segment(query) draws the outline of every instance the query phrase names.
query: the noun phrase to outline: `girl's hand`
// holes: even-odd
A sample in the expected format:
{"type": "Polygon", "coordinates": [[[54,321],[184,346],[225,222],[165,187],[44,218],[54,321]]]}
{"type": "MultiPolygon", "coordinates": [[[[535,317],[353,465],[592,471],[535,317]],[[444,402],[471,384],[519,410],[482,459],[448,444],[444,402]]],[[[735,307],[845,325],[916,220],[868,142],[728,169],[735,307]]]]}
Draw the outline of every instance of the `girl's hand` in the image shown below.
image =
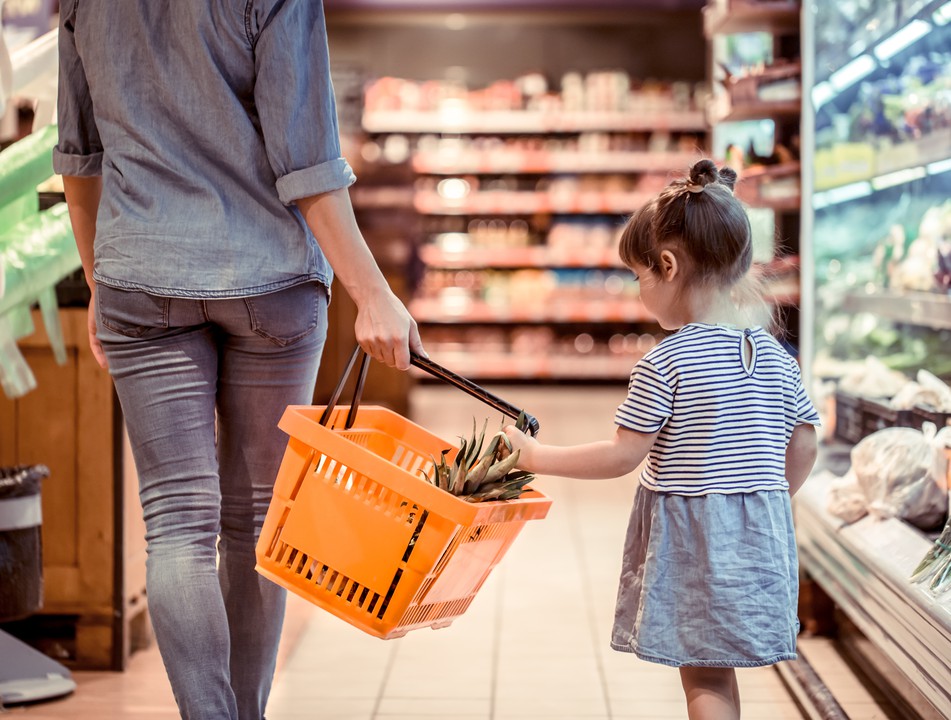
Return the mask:
{"type": "Polygon", "coordinates": [[[512,452],[520,451],[519,460],[516,467],[530,472],[534,472],[532,460],[533,451],[539,444],[537,440],[524,432],[518,429],[513,425],[506,425],[503,429],[512,446],[512,452]]]}

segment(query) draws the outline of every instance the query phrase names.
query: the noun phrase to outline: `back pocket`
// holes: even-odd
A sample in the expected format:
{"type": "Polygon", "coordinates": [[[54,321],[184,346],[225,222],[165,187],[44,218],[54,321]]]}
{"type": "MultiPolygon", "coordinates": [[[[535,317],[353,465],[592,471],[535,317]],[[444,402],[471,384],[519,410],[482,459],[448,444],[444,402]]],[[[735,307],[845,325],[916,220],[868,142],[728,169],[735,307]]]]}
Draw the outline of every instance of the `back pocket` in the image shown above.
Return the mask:
{"type": "Polygon", "coordinates": [[[102,325],[112,331],[127,337],[139,338],[154,330],[163,330],[168,328],[168,314],[169,298],[153,295],[140,291],[130,291],[117,289],[106,285],[97,284],[95,294],[99,320],[102,325]]]}
{"type": "Polygon", "coordinates": [[[256,334],[281,346],[293,344],[312,332],[320,325],[325,323],[327,300],[326,289],[317,282],[307,282],[279,291],[263,295],[244,298],[250,316],[251,328],[256,334]]]}

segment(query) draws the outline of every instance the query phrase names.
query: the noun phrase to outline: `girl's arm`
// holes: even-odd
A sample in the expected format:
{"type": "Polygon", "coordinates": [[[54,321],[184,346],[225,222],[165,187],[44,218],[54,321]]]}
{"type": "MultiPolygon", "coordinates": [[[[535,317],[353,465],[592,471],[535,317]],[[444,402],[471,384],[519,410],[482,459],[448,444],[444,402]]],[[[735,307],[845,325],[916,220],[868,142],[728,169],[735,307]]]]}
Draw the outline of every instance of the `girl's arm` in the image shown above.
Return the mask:
{"type": "Polygon", "coordinates": [[[541,475],[551,475],[584,479],[604,479],[618,477],[633,471],[641,464],[657,437],[657,433],[647,435],[619,427],[613,439],[572,446],[544,445],[510,425],[505,427],[506,434],[511,441],[514,450],[521,451],[517,467],[541,475]]]}
{"type": "Polygon", "coordinates": [[[786,461],[785,474],[789,487],[789,492],[791,496],[797,492],[811,472],[817,456],[817,438],[815,427],[809,424],[800,424],[795,427],[786,449],[786,461]]]}

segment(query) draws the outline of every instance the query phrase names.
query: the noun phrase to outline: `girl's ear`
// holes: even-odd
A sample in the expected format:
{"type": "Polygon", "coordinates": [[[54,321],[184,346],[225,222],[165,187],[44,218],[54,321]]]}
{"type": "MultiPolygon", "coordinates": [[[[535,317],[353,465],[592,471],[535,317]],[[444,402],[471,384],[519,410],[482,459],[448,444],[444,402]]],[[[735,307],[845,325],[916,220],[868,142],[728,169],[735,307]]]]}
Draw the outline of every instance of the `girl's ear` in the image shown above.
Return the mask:
{"type": "Polygon", "coordinates": [[[665,281],[669,282],[675,279],[679,272],[679,264],[677,255],[668,249],[660,251],[658,268],[657,269],[659,273],[665,281]]]}

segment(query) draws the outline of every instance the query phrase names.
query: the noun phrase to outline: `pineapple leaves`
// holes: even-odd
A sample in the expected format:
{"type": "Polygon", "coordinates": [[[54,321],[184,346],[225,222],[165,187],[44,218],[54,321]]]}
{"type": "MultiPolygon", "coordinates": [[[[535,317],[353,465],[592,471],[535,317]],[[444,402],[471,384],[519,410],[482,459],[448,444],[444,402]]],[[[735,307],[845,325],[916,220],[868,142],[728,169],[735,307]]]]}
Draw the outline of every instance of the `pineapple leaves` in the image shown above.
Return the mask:
{"type": "MultiPolygon", "coordinates": [[[[519,497],[526,485],[534,479],[534,474],[515,469],[520,455],[518,451],[513,453],[511,444],[503,431],[497,432],[486,442],[487,419],[479,433],[474,419],[470,438],[460,437],[460,448],[450,464],[447,459],[452,449],[443,450],[438,461],[432,456],[432,472],[422,468],[418,471],[428,483],[473,502],[488,500],[507,500],[519,497]]],[[[515,426],[524,429],[525,416],[522,412],[515,426]]]]}

